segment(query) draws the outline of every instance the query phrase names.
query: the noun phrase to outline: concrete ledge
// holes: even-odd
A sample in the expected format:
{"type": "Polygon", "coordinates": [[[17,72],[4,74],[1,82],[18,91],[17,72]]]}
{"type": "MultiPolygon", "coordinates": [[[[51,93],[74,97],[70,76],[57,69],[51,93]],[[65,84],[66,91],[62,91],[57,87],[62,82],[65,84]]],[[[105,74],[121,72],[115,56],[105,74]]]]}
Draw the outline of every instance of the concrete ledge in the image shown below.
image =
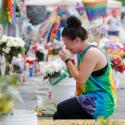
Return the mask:
{"type": "Polygon", "coordinates": [[[56,121],[52,120],[40,120],[39,123],[39,125],[125,125],[125,120],[109,120],[105,121],[104,119],[104,121],[96,120],[98,121],[94,120],[54,120],[56,121]]]}

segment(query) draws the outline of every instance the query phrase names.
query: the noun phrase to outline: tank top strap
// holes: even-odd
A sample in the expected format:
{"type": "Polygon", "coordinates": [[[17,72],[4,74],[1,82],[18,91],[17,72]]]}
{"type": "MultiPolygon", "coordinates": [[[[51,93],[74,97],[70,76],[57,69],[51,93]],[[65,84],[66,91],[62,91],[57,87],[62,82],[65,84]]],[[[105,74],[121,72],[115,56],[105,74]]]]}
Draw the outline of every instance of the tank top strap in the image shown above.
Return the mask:
{"type": "Polygon", "coordinates": [[[89,45],[83,52],[81,55],[79,53],[77,57],[78,61],[78,65],[81,63],[85,56],[85,55],[90,48],[95,47],[93,45],[89,45]]]}

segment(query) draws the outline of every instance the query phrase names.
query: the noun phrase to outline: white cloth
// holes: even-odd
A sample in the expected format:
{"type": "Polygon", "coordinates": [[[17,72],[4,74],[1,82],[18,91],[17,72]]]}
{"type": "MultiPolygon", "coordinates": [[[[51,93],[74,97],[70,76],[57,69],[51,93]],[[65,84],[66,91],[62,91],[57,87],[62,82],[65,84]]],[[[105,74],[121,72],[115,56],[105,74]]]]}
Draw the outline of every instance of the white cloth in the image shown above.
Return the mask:
{"type": "Polygon", "coordinates": [[[119,31],[120,25],[121,25],[121,21],[120,18],[117,17],[117,18],[110,16],[107,18],[107,22],[109,22],[108,26],[109,24],[108,29],[110,31],[119,31]]]}

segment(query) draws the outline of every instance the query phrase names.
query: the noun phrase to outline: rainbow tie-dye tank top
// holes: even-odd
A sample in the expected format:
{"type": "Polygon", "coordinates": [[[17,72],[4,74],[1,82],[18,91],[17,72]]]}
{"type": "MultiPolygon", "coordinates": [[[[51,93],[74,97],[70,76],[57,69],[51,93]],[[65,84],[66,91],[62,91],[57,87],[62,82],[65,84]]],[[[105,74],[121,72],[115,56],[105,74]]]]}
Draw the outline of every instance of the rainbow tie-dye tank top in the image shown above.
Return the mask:
{"type": "MultiPolygon", "coordinates": [[[[110,62],[107,57],[107,68],[104,74],[99,76],[100,77],[96,77],[91,74],[86,83],[82,86],[81,85],[82,93],[81,95],[76,97],[78,101],[85,110],[94,118],[99,118],[97,117],[101,116],[105,118],[109,117],[115,111],[116,107],[116,99],[117,101],[116,93],[116,89],[114,81],[113,76],[112,70],[110,62]]],[[[82,60],[83,60],[86,53],[91,47],[96,47],[92,45],[91,45],[86,48],[86,49],[78,59],[78,67],[82,60]]]]}

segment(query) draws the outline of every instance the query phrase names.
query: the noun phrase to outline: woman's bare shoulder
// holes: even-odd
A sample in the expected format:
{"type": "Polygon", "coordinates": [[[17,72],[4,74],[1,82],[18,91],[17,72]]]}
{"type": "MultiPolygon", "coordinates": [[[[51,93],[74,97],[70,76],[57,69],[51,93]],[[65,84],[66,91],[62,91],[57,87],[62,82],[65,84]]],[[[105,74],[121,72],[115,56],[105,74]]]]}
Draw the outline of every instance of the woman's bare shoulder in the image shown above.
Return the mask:
{"type": "Polygon", "coordinates": [[[88,52],[86,54],[85,58],[87,59],[88,58],[89,59],[96,60],[102,57],[103,58],[105,58],[105,56],[103,52],[98,48],[94,47],[90,48],[88,52]]]}

